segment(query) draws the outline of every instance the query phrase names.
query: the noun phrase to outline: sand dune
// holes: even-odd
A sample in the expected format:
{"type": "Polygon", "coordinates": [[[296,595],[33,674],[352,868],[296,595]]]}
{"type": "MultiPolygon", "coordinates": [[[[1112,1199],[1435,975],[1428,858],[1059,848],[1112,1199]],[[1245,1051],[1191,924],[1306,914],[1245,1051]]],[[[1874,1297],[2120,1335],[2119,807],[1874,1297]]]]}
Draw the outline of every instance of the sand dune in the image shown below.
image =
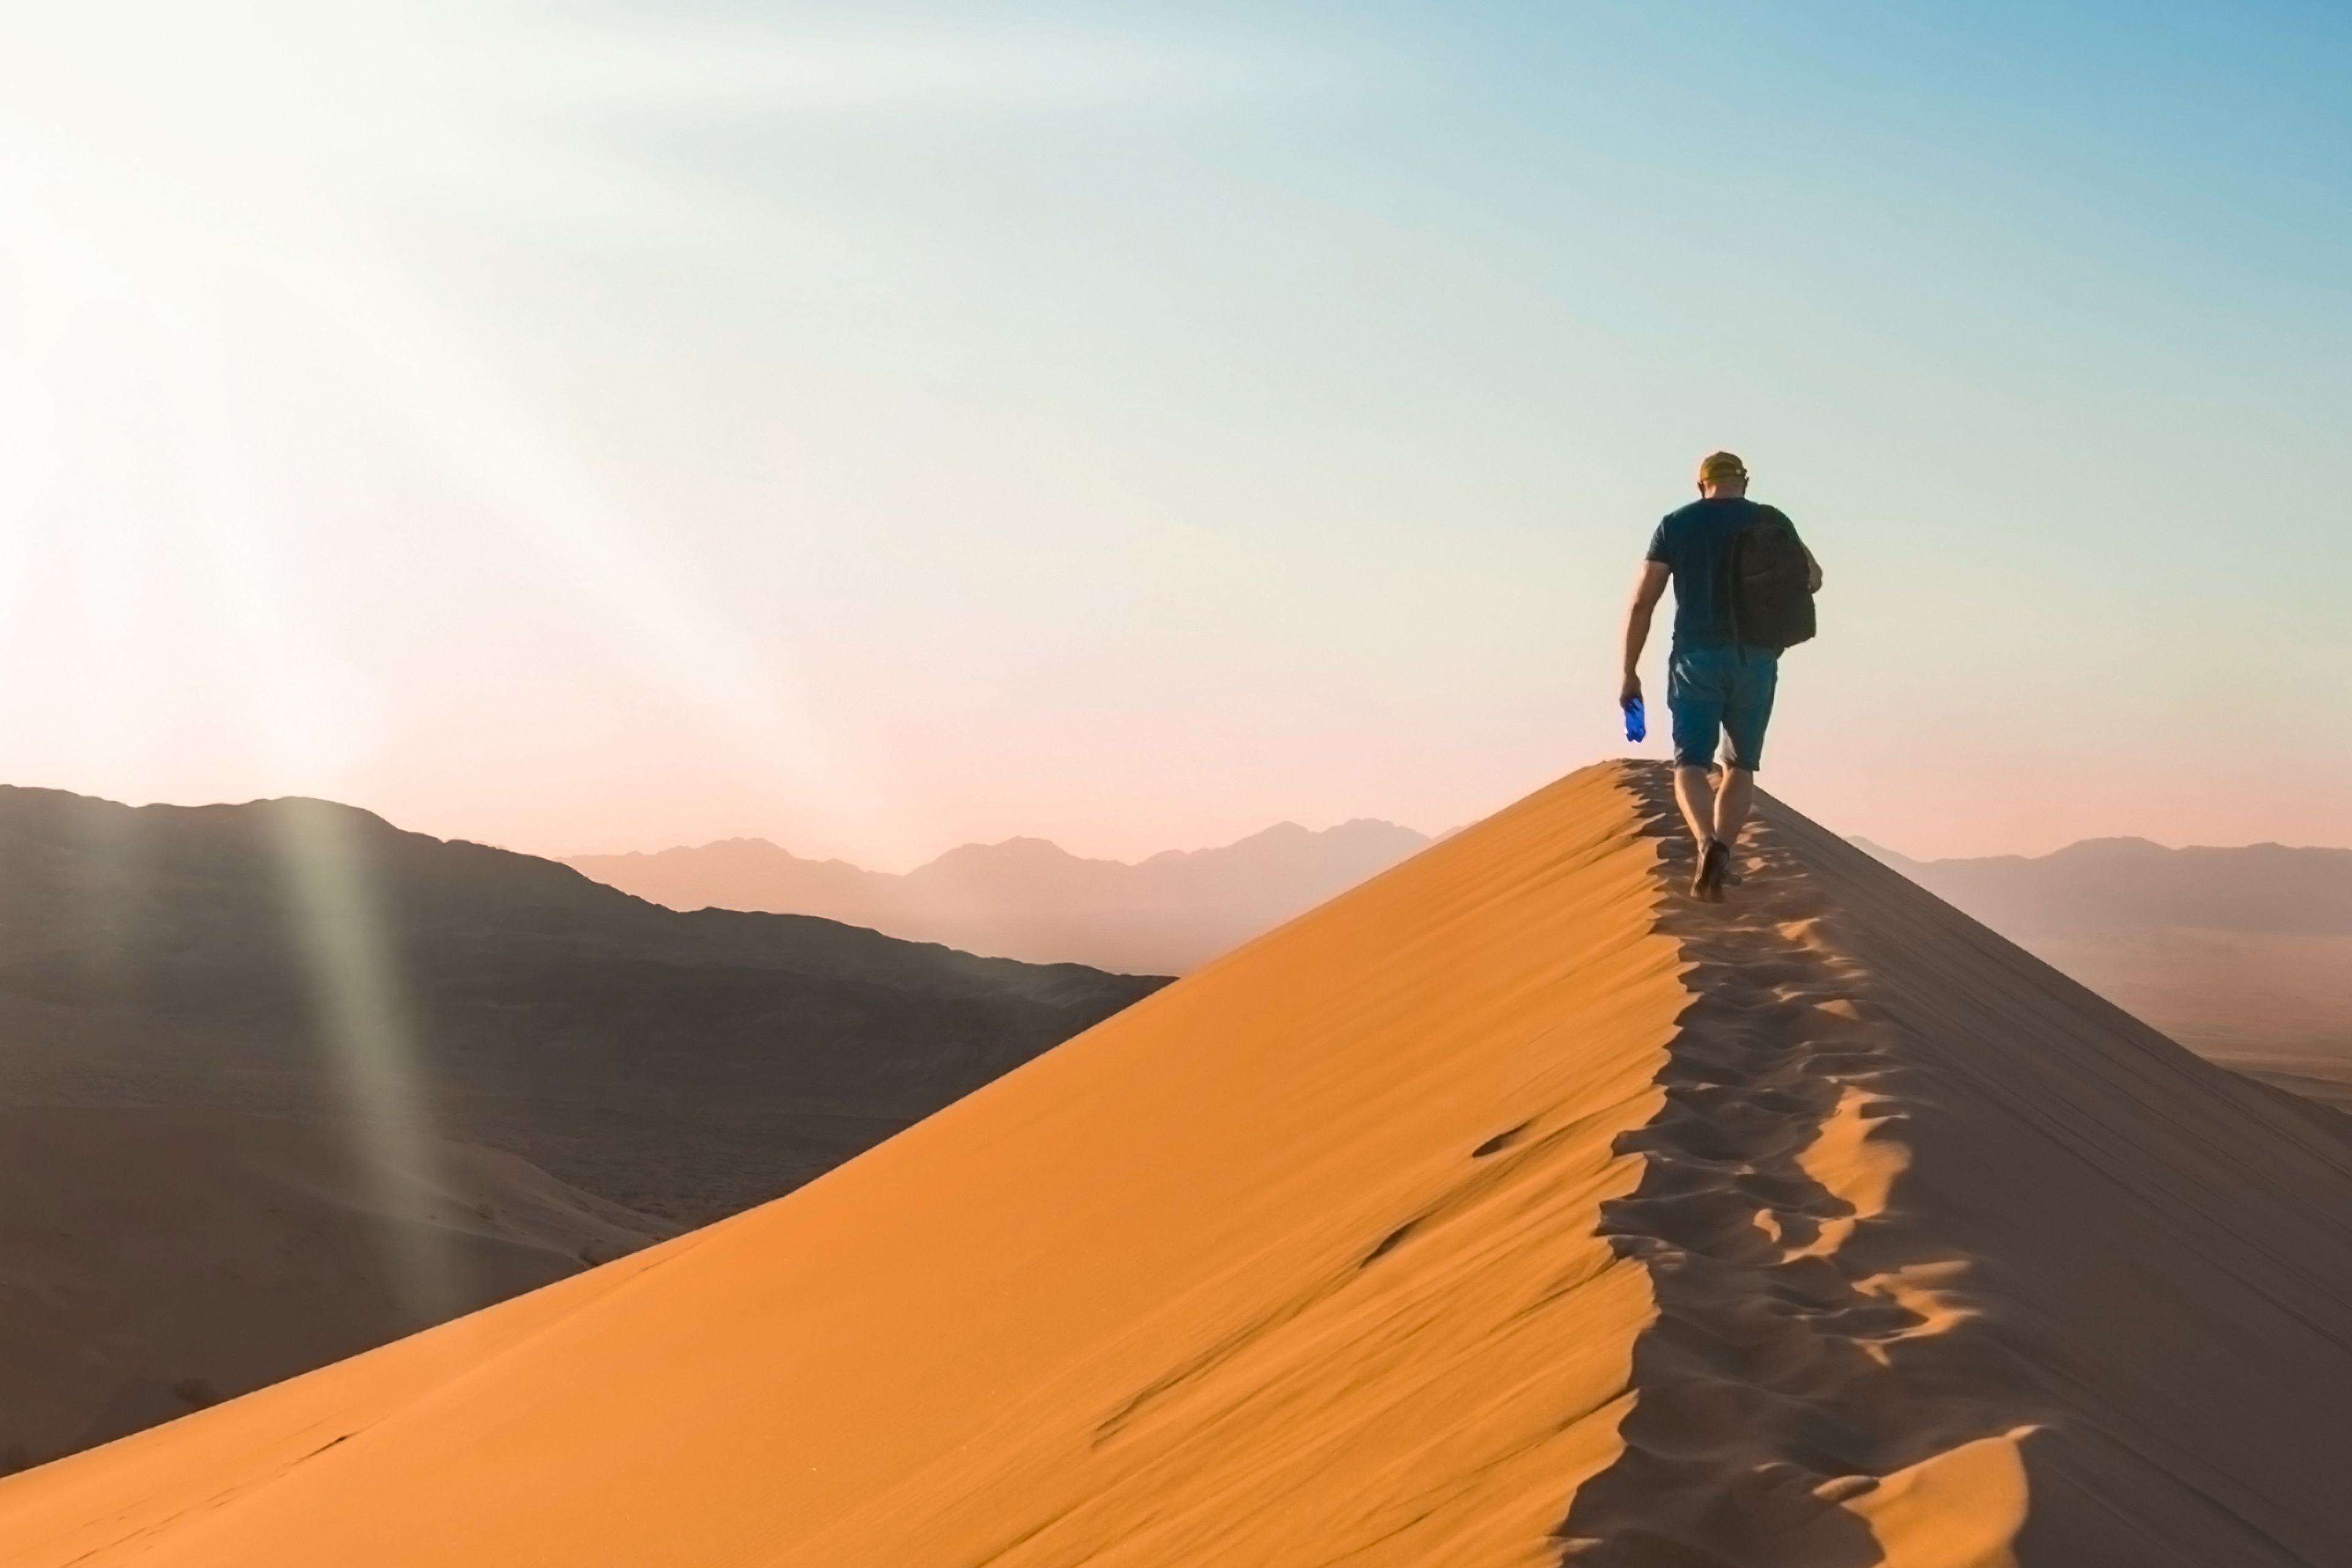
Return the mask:
{"type": "Polygon", "coordinates": [[[407,1173],[388,1192],[359,1166],[348,1131],[211,1112],[50,1107],[0,1110],[0,1464],[9,1468],[105,1440],[379,1345],[446,1317],[516,1295],[676,1234],[677,1228],[572,1190],[513,1156],[473,1145],[437,1145],[431,1174],[407,1173]],[[401,1229],[429,1227],[441,1274],[409,1289],[395,1275],[401,1229]]]}
{"type": "Polygon", "coordinates": [[[2332,1117],[2206,1065],[1791,812],[1769,806],[1731,905],[1684,901],[1657,771],[1613,764],[1580,773],[1118,1016],[782,1201],[336,1366],[0,1483],[0,1563],[12,1568],[612,1565],[1532,1565],[1560,1561],[1646,1568],[2215,1568],[2352,1562],[2340,1417],[2352,1400],[2352,1150],[2332,1117]]]}

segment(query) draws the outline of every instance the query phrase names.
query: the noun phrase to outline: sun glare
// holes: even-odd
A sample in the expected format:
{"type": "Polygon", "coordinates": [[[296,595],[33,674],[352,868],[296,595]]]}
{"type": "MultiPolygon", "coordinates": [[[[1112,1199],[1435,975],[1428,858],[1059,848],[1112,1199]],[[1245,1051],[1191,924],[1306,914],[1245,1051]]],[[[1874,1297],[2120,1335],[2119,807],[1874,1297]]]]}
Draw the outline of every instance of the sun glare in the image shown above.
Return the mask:
{"type": "Polygon", "coordinates": [[[490,357],[401,268],[392,234],[419,205],[509,213],[571,202],[609,225],[618,214],[677,221],[696,204],[619,159],[583,157],[515,106],[565,53],[550,16],[501,7],[99,5],[15,20],[6,47],[0,131],[19,153],[0,174],[0,227],[18,306],[6,348],[16,439],[48,482],[17,486],[17,529],[111,489],[111,510],[171,518],[190,553],[216,552],[218,640],[245,674],[265,729],[303,762],[335,753],[332,739],[288,732],[307,704],[276,688],[320,655],[304,646],[254,646],[267,627],[289,635],[302,618],[251,602],[282,571],[267,562],[276,536],[306,524],[274,505],[275,472],[301,418],[302,371],[322,363],[404,438],[423,442],[492,515],[525,533],[549,570],[669,674],[682,700],[750,744],[770,763],[848,803],[865,796],[772,679],[756,684],[651,533],[619,516],[585,465],[505,385],[490,357]]]}
{"type": "Polygon", "coordinates": [[[155,629],[169,619],[247,697],[265,771],[296,769],[303,787],[330,791],[371,731],[318,699],[327,658],[287,542],[318,525],[286,496],[285,474],[319,443],[320,394],[365,412],[375,442],[414,451],[593,618],[718,738],[866,844],[910,847],[877,783],[835,741],[774,655],[756,659],[656,530],[619,504],[595,464],[503,367],[488,331],[428,283],[415,260],[422,235],[524,227],[585,250],[649,246],[737,267],[833,251],[838,237],[701,188],[615,130],[632,117],[725,114],[787,137],[811,119],[885,112],[1010,110],[1258,90],[1265,62],[1115,35],[1006,37],[691,21],[660,10],[420,0],[310,6],[273,0],[92,0],[0,14],[0,521],[22,580],[79,599],[76,721],[91,740],[138,747],[133,710],[187,658],[155,629]]]}
{"type": "MultiPolygon", "coordinates": [[[[709,731],[869,846],[907,842],[883,792],[825,731],[772,656],[752,658],[655,529],[627,511],[572,436],[519,390],[482,331],[413,264],[419,232],[523,225],[583,247],[653,244],[739,261],[823,242],[695,186],[614,132],[626,116],[754,113],[786,130],[808,116],[1148,100],[1249,88],[1257,67],[1112,38],[969,39],[690,22],[659,11],[426,0],[311,5],[283,0],[86,0],[0,13],[0,545],[11,555],[8,656],[61,697],[83,758],[131,758],[191,740],[155,731],[194,667],[242,697],[267,793],[329,793],[383,742],[363,676],[339,664],[298,543],[318,528],[287,476],[316,459],[323,401],[364,410],[377,444],[419,453],[484,527],[499,529],[709,731]]],[[[308,949],[324,1048],[336,1063],[397,1242],[394,1271],[420,1310],[452,1300],[448,1264],[402,1205],[432,1178],[426,1102],[379,887],[339,814],[290,806],[283,819],[284,891],[308,949]]]]}
{"type": "MultiPolygon", "coordinates": [[[[747,661],[654,533],[611,503],[596,476],[401,262],[401,226],[417,216],[556,217],[592,236],[640,226],[719,240],[730,215],[567,125],[564,116],[718,95],[818,106],[1024,86],[991,62],[862,49],[742,48],[675,29],[630,32],[520,5],[108,3],[8,10],[0,28],[0,266],[8,303],[0,308],[0,514],[18,579],[76,605],[72,643],[42,650],[100,742],[135,751],[142,702],[184,657],[156,628],[192,617],[211,658],[246,692],[267,775],[329,784],[370,742],[364,700],[340,678],[290,541],[312,521],[289,511],[282,473],[298,457],[318,368],[444,469],[675,689],[677,700],[796,790],[848,818],[872,816],[877,795],[769,667],[747,661]]],[[[323,1049],[336,1067],[394,1248],[388,1263],[412,1310],[437,1317],[457,1299],[450,1261],[415,1200],[433,1186],[432,1142],[409,1006],[383,922],[383,894],[341,813],[289,804],[280,820],[284,889],[312,973],[323,1049]]]]}

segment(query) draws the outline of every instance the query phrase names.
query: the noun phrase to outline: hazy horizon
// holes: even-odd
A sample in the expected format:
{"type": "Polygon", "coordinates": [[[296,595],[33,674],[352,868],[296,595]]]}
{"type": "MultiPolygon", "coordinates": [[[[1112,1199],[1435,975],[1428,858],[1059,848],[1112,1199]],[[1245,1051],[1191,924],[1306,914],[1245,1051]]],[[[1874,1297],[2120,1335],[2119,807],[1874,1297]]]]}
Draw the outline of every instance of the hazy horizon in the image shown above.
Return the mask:
{"type": "MultiPolygon", "coordinates": [[[[1197,854],[1225,847],[1285,826],[1296,826],[1313,835],[1363,822],[1403,828],[1433,842],[1461,829],[1454,826],[1433,832],[1411,824],[1392,823],[1381,818],[1353,818],[1317,827],[1290,817],[1222,844],[1174,845],[1130,858],[1082,854],[1046,833],[1016,833],[996,840],[970,840],[943,847],[908,868],[858,865],[860,869],[884,874],[900,874],[960,849],[1000,847],[1012,842],[1042,842],[1079,858],[1135,866],[1161,854],[1197,854]]],[[[2288,843],[2273,839],[2256,839],[2236,844],[2168,843],[2137,835],[2092,835],[2038,851],[1990,850],[1979,855],[1923,857],[1860,834],[1848,839],[1874,851],[1885,851],[1911,862],[1932,864],[1946,860],[2011,858],[2041,858],[2087,844],[2106,841],[2146,842],[2168,851],[2275,847],[2294,849],[2352,851],[2352,845],[2288,843]]],[[[839,859],[804,854],[790,844],[747,833],[702,841],[635,848],[587,851],[545,857],[565,862],[633,855],[654,856],[682,849],[703,849],[732,843],[762,843],[803,859],[839,859]]]]}
{"type": "MultiPolygon", "coordinates": [[[[873,863],[837,854],[818,853],[766,833],[737,832],[691,841],[647,842],[585,849],[541,848],[501,841],[465,828],[428,829],[362,800],[345,799],[336,802],[372,812],[403,831],[428,832],[433,837],[478,843],[560,862],[707,848],[730,843],[763,843],[807,861],[840,860],[867,872],[901,876],[962,848],[995,847],[1016,841],[1043,842],[1076,858],[1133,866],[1165,854],[1192,855],[1224,848],[1288,825],[1318,836],[1360,822],[1403,828],[1433,843],[1473,824],[1450,824],[1435,829],[1381,817],[1360,816],[1327,821],[1318,826],[1293,814],[1212,843],[1162,843],[1160,847],[1116,853],[1095,853],[1077,847],[1049,831],[1013,831],[992,839],[970,838],[914,850],[913,858],[893,864],[873,863]]],[[[1912,862],[2017,857],[2039,858],[2100,839],[2137,839],[2168,850],[2229,849],[2273,845],[2293,849],[2352,850],[2352,845],[2255,838],[2233,843],[2171,842],[2136,834],[2090,834],[2033,849],[1990,848],[1962,855],[1923,855],[1866,834],[1840,834],[1873,851],[1883,850],[1912,862]]],[[[253,796],[247,799],[121,800],[119,805],[192,806],[250,804],[280,796],[253,796]]],[[[67,786],[0,781],[22,788],[63,789],[67,786]]],[[[1123,835],[1131,841],[1146,841],[1141,834],[1123,835]]]]}
{"type": "Polygon", "coordinates": [[[323,11],[272,0],[95,0],[0,19],[0,774],[131,802],[324,795],[426,832],[572,856],[753,837],[875,868],[1021,835],[1115,860],[1232,841],[1278,819],[1465,825],[1599,757],[1618,754],[1612,650],[1636,558],[1706,449],[1738,449],[1828,566],[1821,642],[1791,653],[1763,785],[1816,819],[1932,860],[2132,834],[2168,843],[2340,841],[2352,797],[2352,711],[2297,688],[2352,650],[2336,600],[2352,540],[2309,495],[2352,376],[2350,17],[2315,6],[1772,7],[1185,5],[1124,18],[1005,0],[877,5],[368,0],[323,11]]]}
{"type": "MultiPolygon", "coordinates": [[[[1451,827],[1434,832],[1379,818],[1358,817],[1315,826],[1287,817],[1220,844],[1172,845],[1128,858],[1082,854],[1046,833],[1016,833],[993,840],[969,840],[943,847],[908,868],[869,866],[844,860],[877,874],[895,875],[929,864],[945,856],[962,849],[1000,847],[1013,843],[1043,843],[1076,858],[1132,866],[1166,855],[1197,855],[1233,847],[1286,826],[1297,826],[1309,835],[1319,836],[1360,824],[1399,828],[1433,842],[1459,828],[1451,827]]],[[[674,844],[632,849],[589,851],[548,857],[569,863],[580,859],[607,858],[631,855],[654,856],[679,850],[698,850],[741,843],[761,843],[806,860],[831,860],[842,858],[806,855],[787,843],[758,835],[731,835],[694,844],[674,844]]]]}

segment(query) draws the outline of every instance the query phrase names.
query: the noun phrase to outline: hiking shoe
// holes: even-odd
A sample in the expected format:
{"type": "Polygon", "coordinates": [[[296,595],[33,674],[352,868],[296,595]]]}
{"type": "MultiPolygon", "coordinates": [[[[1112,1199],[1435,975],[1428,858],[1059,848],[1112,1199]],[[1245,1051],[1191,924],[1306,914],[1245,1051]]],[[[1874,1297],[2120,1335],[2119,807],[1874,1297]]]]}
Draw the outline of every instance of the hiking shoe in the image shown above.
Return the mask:
{"type": "Polygon", "coordinates": [[[1721,841],[1710,841],[1701,857],[1692,885],[1694,894],[1705,901],[1718,902],[1723,900],[1726,873],[1729,870],[1729,847],[1721,841]]]}

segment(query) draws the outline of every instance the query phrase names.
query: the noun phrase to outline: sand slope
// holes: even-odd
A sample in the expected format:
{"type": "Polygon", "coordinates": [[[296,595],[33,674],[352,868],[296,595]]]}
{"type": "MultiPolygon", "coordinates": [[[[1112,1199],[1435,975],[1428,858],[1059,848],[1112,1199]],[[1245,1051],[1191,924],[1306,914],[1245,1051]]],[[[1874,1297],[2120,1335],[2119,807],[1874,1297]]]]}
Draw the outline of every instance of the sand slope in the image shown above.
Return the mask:
{"type": "Polygon", "coordinates": [[[1255,1564],[1900,1564],[1903,1568],[2313,1563],[2352,1560],[2339,1413],[2352,1405],[2352,1151],[2321,1113],[2206,1066],[1789,812],[1756,835],[1738,902],[1717,910],[1679,900],[1655,772],[1614,765],[1573,776],[1153,997],[781,1202],[299,1380],[0,1484],[0,1564],[281,1565],[1255,1564]]]}

